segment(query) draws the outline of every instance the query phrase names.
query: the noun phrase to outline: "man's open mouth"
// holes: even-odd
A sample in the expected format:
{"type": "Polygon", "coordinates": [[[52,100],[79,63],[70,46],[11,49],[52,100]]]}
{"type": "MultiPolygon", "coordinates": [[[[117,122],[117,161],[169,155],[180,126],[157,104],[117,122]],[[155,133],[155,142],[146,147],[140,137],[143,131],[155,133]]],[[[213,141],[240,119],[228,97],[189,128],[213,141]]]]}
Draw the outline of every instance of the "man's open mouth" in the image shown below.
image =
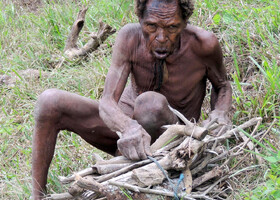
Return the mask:
{"type": "Polygon", "coordinates": [[[154,53],[155,57],[159,59],[163,59],[167,57],[169,55],[168,51],[164,50],[155,50],[154,53]]]}

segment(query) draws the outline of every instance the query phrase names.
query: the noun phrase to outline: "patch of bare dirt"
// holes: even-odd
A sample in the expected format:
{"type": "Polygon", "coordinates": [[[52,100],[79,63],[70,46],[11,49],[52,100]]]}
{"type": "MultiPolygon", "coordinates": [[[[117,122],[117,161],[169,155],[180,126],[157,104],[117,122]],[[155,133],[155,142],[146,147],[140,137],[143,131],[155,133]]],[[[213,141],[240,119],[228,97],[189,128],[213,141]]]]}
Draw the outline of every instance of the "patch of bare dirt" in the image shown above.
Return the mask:
{"type": "Polygon", "coordinates": [[[21,8],[27,9],[28,11],[35,12],[40,8],[43,4],[41,0],[12,0],[13,3],[17,6],[21,8]]]}
{"type": "Polygon", "coordinates": [[[41,78],[45,78],[48,76],[48,72],[41,71],[34,69],[28,69],[24,70],[19,70],[17,73],[17,74],[13,72],[9,75],[0,75],[0,86],[3,85],[7,85],[11,87],[15,86],[16,82],[22,79],[22,80],[30,82],[31,81],[37,81],[41,78]]]}

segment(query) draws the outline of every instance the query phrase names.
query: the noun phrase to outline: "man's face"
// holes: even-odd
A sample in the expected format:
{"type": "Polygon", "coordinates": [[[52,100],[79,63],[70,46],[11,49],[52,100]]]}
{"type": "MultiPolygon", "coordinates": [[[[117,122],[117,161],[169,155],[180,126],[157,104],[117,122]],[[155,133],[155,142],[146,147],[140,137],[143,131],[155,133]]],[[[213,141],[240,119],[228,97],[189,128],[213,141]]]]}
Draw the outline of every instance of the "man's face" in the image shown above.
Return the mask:
{"type": "Polygon", "coordinates": [[[146,6],[143,16],[140,20],[141,27],[145,38],[148,50],[158,59],[165,59],[168,55],[172,54],[174,50],[179,44],[179,36],[186,24],[182,18],[181,11],[177,2],[178,1],[173,1],[169,3],[164,2],[157,0],[149,0],[146,6]]]}

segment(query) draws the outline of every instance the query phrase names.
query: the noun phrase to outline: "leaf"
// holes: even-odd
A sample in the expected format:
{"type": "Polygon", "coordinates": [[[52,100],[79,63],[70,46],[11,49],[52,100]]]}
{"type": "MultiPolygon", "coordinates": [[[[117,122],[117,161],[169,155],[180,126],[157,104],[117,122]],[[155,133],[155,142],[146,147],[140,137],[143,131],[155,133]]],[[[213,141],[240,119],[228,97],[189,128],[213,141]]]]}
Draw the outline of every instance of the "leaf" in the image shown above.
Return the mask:
{"type": "Polygon", "coordinates": [[[280,191],[279,190],[275,192],[274,193],[273,195],[275,199],[280,199],[280,191]]]}
{"type": "Polygon", "coordinates": [[[214,23],[217,25],[220,23],[221,18],[220,14],[216,14],[213,18],[214,23]]]}
{"type": "Polygon", "coordinates": [[[275,163],[279,161],[276,157],[270,156],[269,157],[265,157],[263,158],[269,162],[274,163],[275,163]]]}
{"type": "Polygon", "coordinates": [[[280,177],[276,179],[276,183],[280,186],[280,177]]]}
{"type": "Polygon", "coordinates": [[[223,21],[227,24],[231,24],[235,21],[233,16],[229,13],[225,12],[227,13],[224,13],[223,17],[223,21]]]}

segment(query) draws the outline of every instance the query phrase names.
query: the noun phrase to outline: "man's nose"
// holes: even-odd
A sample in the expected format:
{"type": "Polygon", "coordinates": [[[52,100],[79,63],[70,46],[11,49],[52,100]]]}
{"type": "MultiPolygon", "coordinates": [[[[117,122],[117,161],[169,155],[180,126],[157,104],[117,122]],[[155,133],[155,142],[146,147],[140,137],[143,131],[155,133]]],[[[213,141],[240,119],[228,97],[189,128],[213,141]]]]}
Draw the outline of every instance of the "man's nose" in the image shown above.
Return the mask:
{"type": "Polygon", "coordinates": [[[167,41],[167,37],[163,29],[159,29],[158,32],[156,39],[159,43],[165,43],[167,41]]]}

